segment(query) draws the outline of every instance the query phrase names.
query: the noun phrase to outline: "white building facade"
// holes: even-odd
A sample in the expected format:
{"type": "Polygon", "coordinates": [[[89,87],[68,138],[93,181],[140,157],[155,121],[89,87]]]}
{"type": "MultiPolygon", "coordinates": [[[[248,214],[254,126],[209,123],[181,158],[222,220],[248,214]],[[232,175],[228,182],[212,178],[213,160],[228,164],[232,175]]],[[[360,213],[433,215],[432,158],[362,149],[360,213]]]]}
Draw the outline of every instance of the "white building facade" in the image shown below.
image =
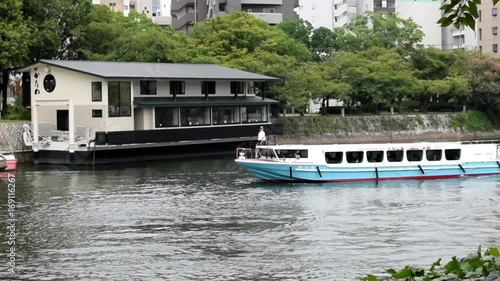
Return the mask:
{"type": "Polygon", "coordinates": [[[469,28],[462,28],[458,29],[451,27],[442,28],[437,22],[442,16],[442,11],[439,9],[444,2],[431,0],[300,0],[297,12],[300,18],[308,21],[312,24],[314,28],[325,27],[331,29],[344,26],[349,23],[350,19],[354,18],[358,15],[362,15],[369,11],[375,12],[384,11],[391,14],[395,14],[404,19],[411,19],[419,25],[424,33],[422,44],[427,47],[435,47],[443,50],[462,49],[475,49],[477,45],[476,31],[469,28]]]}

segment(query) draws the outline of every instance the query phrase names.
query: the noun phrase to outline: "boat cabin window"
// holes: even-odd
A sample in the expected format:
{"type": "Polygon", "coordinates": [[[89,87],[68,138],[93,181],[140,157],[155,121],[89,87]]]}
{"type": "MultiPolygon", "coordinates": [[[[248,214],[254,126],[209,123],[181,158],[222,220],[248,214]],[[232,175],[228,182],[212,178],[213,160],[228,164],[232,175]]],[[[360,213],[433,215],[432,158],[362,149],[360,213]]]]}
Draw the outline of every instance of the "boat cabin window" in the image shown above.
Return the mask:
{"type": "Polygon", "coordinates": [[[426,150],[426,157],[427,161],[440,161],[442,158],[442,150],[426,150]]]}
{"type": "Polygon", "coordinates": [[[409,162],[422,161],[423,155],[423,150],[407,150],[406,153],[407,159],[409,162]]]}
{"type": "Polygon", "coordinates": [[[279,149],[281,150],[276,150],[276,155],[277,153],[278,158],[294,158],[298,159],[303,158],[308,158],[308,150],[301,149],[297,150],[287,150],[279,149]]]}
{"type": "Polygon", "coordinates": [[[361,151],[350,151],[346,152],[346,158],[348,163],[359,163],[363,162],[363,152],[361,151]]]}
{"type": "Polygon", "coordinates": [[[271,158],[275,157],[274,152],[272,149],[259,149],[259,152],[262,157],[271,158]]]}
{"type": "Polygon", "coordinates": [[[342,163],[343,157],[343,152],[325,152],[325,160],[327,164],[337,164],[342,163]]]}
{"type": "Polygon", "coordinates": [[[390,162],[401,162],[403,159],[404,152],[401,150],[390,150],[392,151],[387,151],[387,160],[390,162]]]}
{"type": "Polygon", "coordinates": [[[383,151],[367,151],[366,154],[367,154],[367,158],[368,162],[372,163],[375,162],[382,162],[383,160],[383,151]]]}
{"type": "Polygon", "coordinates": [[[461,150],[459,149],[446,149],[445,152],[445,156],[446,160],[459,160],[461,155],[461,150]]]}

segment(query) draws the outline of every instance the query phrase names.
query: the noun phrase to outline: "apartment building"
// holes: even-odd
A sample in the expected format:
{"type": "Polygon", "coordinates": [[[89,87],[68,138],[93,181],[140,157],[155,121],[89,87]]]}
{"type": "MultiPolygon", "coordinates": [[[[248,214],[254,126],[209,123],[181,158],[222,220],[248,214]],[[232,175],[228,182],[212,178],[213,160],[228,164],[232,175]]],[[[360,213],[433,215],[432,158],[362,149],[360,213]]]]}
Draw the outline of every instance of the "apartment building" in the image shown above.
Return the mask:
{"type": "Polygon", "coordinates": [[[171,25],[170,8],[170,0],[93,0],[93,4],[99,4],[107,6],[113,11],[122,12],[126,17],[132,11],[136,11],[144,14],[160,25],[171,25]]]}
{"type": "Polygon", "coordinates": [[[299,17],[310,22],[314,28],[324,27],[332,29],[347,25],[350,21],[358,15],[364,15],[367,11],[378,12],[385,12],[389,14],[395,14],[401,18],[410,19],[417,23],[425,34],[422,43],[425,47],[436,47],[444,50],[461,49],[473,49],[477,46],[475,31],[467,28],[463,28],[458,29],[451,27],[442,28],[437,22],[442,16],[440,8],[443,2],[434,0],[300,0],[298,11],[299,17]]]}
{"type": "Polygon", "coordinates": [[[477,39],[479,51],[490,56],[495,58],[499,58],[500,56],[499,52],[500,36],[498,33],[498,29],[500,25],[500,15],[498,15],[499,7],[498,5],[493,6],[492,0],[483,0],[479,6],[479,17],[477,25],[478,26],[477,39]]]}
{"type": "Polygon", "coordinates": [[[273,25],[281,22],[286,18],[299,18],[293,9],[298,6],[298,0],[172,0],[171,4],[172,26],[175,30],[181,31],[187,33],[191,32],[194,23],[223,14],[238,11],[243,11],[248,13],[273,25]]]}

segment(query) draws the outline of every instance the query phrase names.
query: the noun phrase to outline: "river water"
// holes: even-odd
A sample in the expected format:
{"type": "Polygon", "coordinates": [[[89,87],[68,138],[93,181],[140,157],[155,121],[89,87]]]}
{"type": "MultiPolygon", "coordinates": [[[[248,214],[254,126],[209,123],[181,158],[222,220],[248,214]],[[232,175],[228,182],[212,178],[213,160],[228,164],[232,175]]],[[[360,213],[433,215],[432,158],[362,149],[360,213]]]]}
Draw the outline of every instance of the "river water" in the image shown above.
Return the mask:
{"type": "Polygon", "coordinates": [[[406,265],[428,266],[440,257],[446,262],[453,256],[464,256],[479,247],[500,246],[500,177],[492,177],[431,181],[404,181],[337,184],[268,184],[257,181],[235,165],[230,158],[207,161],[152,162],[129,165],[76,169],[58,166],[21,166],[16,174],[16,223],[15,274],[9,273],[7,263],[10,247],[7,243],[7,182],[0,181],[0,227],[6,234],[0,234],[0,279],[5,280],[355,280],[369,273],[382,273],[384,268],[401,268],[406,265]]]}

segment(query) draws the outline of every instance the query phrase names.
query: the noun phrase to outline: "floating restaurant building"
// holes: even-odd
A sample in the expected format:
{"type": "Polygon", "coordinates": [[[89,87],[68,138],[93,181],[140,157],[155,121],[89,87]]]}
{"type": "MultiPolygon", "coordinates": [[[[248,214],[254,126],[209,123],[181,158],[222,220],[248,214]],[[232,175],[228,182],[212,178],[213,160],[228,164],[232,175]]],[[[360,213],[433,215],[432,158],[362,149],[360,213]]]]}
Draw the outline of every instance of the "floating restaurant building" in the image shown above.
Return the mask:
{"type": "Polygon", "coordinates": [[[267,134],[282,134],[282,127],[271,124],[270,106],[278,102],[265,97],[265,83],[276,78],[214,65],[85,61],[41,60],[20,70],[29,74],[29,81],[23,81],[29,85],[29,95],[24,97],[31,107],[32,128],[25,124],[23,135],[25,144],[32,147],[34,163],[90,165],[142,160],[174,158],[185,156],[208,155],[232,152],[238,146],[250,146],[255,143],[260,126],[264,126],[267,134]]]}

